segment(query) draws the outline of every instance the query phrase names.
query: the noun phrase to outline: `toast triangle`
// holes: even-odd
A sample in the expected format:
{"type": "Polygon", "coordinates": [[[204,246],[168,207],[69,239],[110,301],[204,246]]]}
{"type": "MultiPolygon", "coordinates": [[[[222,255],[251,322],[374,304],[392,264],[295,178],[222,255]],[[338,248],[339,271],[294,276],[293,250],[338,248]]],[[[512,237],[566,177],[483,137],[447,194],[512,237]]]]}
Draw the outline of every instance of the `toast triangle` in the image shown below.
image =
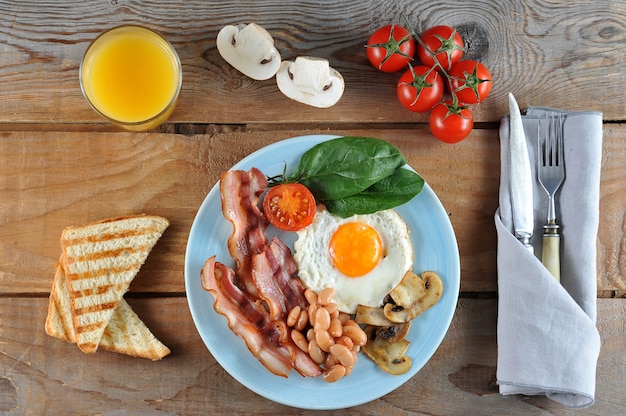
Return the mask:
{"type": "MultiPolygon", "coordinates": [[[[171,352],[169,348],[156,338],[145,324],[132,309],[122,297],[101,337],[99,346],[108,351],[154,360],[160,360],[171,352]]],[[[66,278],[61,266],[57,265],[49,303],[48,313],[45,324],[45,330],[47,334],[71,343],[76,342],[72,319],[70,298],[67,289],[66,278]]]]}
{"type": "Polygon", "coordinates": [[[87,353],[94,353],[100,344],[105,329],[128,288],[150,252],[169,224],[168,220],[162,217],[143,215],[136,215],[109,219],[81,226],[66,227],[63,231],[61,237],[62,254],[60,263],[65,275],[70,302],[75,340],[80,349],[87,353]]]}

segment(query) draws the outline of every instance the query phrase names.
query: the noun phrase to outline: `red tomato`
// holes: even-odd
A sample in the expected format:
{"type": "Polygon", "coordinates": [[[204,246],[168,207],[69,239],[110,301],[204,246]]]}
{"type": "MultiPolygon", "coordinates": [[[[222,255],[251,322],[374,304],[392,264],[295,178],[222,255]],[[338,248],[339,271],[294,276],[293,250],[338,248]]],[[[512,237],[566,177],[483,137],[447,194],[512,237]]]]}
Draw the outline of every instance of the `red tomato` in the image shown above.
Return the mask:
{"type": "Polygon", "coordinates": [[[423,33],[420,37],[421,41],[428,49],[427,51],[420,42],[417,47],[417,54],[422,63],[429,66],[436,65],[432,55],[435,55],[439,63],[445,70],[449,70],[453,65],[461,60],[464,50],[464,43],[460,35],[454,28],[447,26],[434,26],[423,33]]]}
{"type": "Polygon", "coordinates": [[[263,203],[263,207],[264,213],[269,222],[277,228],[286,231],[295,231],[311,224],[315,215],[316,209],[316,205],[314,197],[308,188],[301,184],[295,183],[277,185],[269,189],[264,198],[263,203]]]}
{"type": "Polygon", "coordinates": [[[449,101],[437,104],[433,109],[430,116],[430,129],[434,136],[440,140],[447,143],[456,143],[466,138],[472,130],[474,121],[472,113],[467,106],[461,105],[454,105],[449,101]]]}
{"type": "Polygon", "coordinates": [[[486,99],[490,92],[492,87],[492,80],[491,75],[487,68],[481,63],[471,60],[464,60],[453,66],[449,73],[451,79],[452,87],[459,101],[468,104],[475,104],[486,99]]]}
{"type": "Polygon", "coordinates": [[[432,68],[421,65],[422,66],[411,67],[402,75],[397,84],[397,96],[403,106],[408,109],[415,112],[425,112],[430,110],[436,104],[441,101],[444,90],[443,81],[439,73],[432,68]]]}
{"type": "Polygon", "coordinates": [[[408,63],[412,60],[415,53],[415,41],[410,33],[404,27],[396,25],[388,25],[380,28],[371,35],[366,46],[368,59],[373,66],[384,72],[396,72],[406,67],[408,63]]]}

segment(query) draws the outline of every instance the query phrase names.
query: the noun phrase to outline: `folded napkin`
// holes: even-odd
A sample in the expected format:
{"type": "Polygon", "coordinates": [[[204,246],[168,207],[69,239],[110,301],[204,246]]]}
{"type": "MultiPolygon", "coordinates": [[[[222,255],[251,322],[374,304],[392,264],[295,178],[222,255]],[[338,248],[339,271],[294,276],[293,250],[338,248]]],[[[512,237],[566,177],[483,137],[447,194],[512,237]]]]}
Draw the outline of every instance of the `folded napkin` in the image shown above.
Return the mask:
{"type": "Polygon", "coordinates": [[[600,348],[600,338],[596,326],[597,283],[596,278],[596,244],[599,216],[599,193],[602,150],[602,114],[595,112],[576,113],[544,108],[529,108],[523,119],[532,171],[535,179],[533,192],[535,221],[534,234],[531,240],[535,250],[535,257],[514,237],[509,187],[509,118],[503,118],[500,129],[501,151],[501,178],[498,211],[494,214],[498,240],[498,316],[497,335],[498,347],[497,380],[501,394],[543,395],[573,409],[587,407],[594,403],[597,360],[600,348]],[[561,282],[560,284],[540,262],[543,228],[547,211],[547,195],[536,179],[537,130],[539,120],[554,114],[562,114],[564,122],[564,154],[566,178],[557,194],[557,221],[561,227],[561,282]]]}

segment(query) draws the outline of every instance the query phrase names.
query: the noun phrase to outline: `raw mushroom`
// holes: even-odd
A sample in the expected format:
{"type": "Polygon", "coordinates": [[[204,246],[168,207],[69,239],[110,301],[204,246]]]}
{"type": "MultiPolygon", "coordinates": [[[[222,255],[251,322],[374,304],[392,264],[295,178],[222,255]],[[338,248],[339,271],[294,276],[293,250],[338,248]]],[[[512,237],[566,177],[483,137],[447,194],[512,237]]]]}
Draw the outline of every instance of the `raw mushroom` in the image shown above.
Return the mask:
{"type": "Polygon", "coordinates": [[[329,66],[328,60],[322,58],[308,57],[298,57],[293,61],[283,61],[276,75],[277,84],[280,90],[288,97],[301,103],[320,108],[325,108],[330,107],[337,103],[344,91],[344,82],[343,78],[339,72],[329,66]]]}
{"type": "Polygon", "coordinates": [[[245,75],[256,80],[266,80],[275,75],[281,64],[281,57],[279,52],[274,46],[274,41],[271,35],[262,27],[254,23],[249,23],[251,24],[234,26],[230,25],[226,26],[219,31],[216,42],[218,51],[223,58],[231,65],[245,75]]]}

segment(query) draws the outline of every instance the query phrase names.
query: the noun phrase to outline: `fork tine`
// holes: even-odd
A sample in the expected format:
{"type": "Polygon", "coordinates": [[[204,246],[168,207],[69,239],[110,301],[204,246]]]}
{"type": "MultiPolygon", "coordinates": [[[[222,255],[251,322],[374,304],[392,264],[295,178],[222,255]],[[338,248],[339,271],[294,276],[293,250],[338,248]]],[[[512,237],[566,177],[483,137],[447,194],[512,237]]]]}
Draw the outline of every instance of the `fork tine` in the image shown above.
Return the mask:
{"type": "Polygon", "coordinates": [[[561,117],[560,114],[553,118],[554,130],[551,143],[551,166],[559,166],[559,158],[560,138],[561,134],[560,133],[560,119],[561,117]]]}
{"type": "Polygon", "coordinates": [[[564,126],[563,120],[561,114],[559,114],[559,118],[558,141],[559,141],[558,146],[558,164],[564,174],[564,130],[563,132],[564,126]]]}
{"type": "MultiPolygon", "coordinates": [[[[546,117],[544,121],[547,125],[545,128],[546,132],[538,136],[538,151],[539,161],[540,167],[544,167],[549,166],[550,156],[550,145],[551,139],[553,135],[553,124],[551,119],[546,117]]],[[[540,176],[543,172],[541,169],[539,172],[540,176]]],[[[541,118],[539,122],[541,125],[541,118]]],[[[540,128],[537,129],[541,130],[540,128]]],[[[541,177],[540,180],[541,183],[541,177]]]]}
{"type": "Polygon", "coordinates": [[[548,166],[555,166],[557,163],[556,147],[559,139],[558,138],[559,132],[558,123],[558,119],[555,117],[550,118],[552,130],[549,138],[550,142],[548,143],[550,158],[548,161],[548,166]]]}

